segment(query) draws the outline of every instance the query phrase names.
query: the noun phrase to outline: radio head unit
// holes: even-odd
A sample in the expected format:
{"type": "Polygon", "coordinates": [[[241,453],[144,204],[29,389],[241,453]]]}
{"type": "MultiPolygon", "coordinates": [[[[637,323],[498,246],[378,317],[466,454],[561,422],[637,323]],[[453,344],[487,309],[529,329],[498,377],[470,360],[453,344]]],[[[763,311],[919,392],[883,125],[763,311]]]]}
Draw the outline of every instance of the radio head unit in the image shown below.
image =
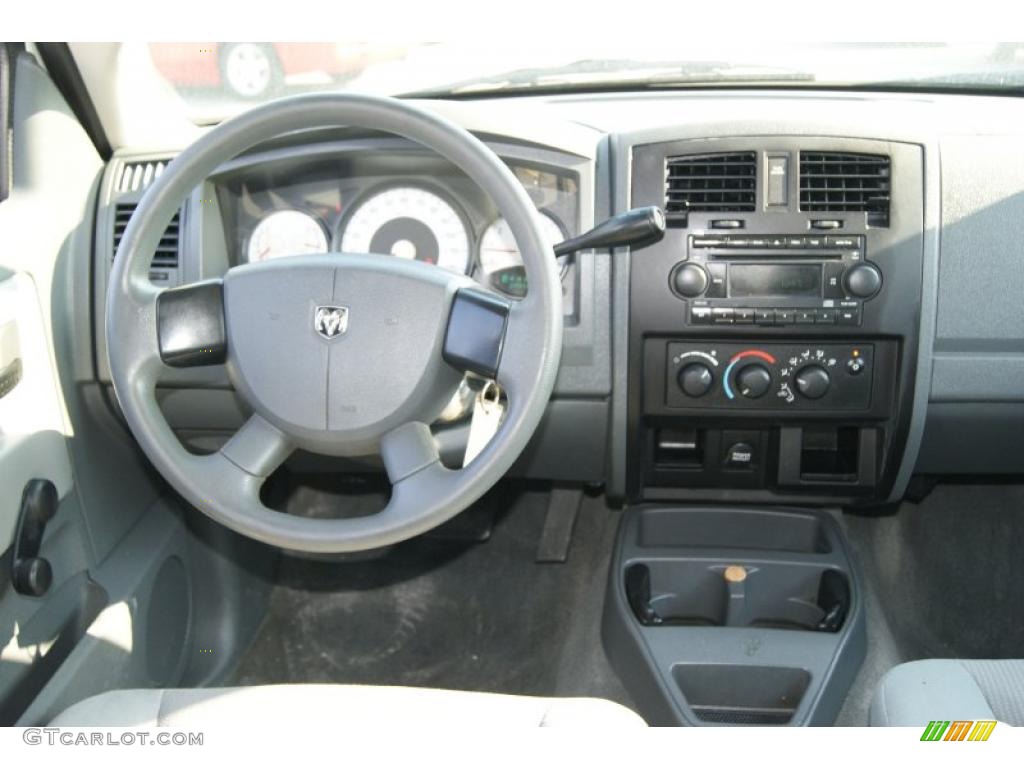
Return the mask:
{"type": "Polygon", "coordinates": [[[877,266],[867,261],[863,236],[743,235],[714,236],[692,235],[688,238],[686,259],[676,264],[670,274],[670,286],[676,295],[689,301],[691,325],[746,323],[760,325],[819,324],[861,325],[862,301],[872,298],[881,288],[882,274],[877,266]]]}

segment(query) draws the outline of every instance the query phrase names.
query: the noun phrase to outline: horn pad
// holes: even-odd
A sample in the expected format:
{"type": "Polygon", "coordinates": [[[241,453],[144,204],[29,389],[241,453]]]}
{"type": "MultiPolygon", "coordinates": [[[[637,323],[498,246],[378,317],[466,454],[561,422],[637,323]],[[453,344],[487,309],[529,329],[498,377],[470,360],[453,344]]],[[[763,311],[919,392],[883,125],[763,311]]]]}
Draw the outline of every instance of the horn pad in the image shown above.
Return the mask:
{"type": "Polygon", "coordinates": [[[433,422],[452,395],[463,375],[442,361],[442,346],[454,292],[469,280],[426,264],[384,256],[328,254],[281,259],[233,268],[224,279],[225,316],[228,340],[228,369],[235,387],[255,410],[305,448],[332,455],[361,455],[376,451],[381,436],[410,420],[433,422]]]}

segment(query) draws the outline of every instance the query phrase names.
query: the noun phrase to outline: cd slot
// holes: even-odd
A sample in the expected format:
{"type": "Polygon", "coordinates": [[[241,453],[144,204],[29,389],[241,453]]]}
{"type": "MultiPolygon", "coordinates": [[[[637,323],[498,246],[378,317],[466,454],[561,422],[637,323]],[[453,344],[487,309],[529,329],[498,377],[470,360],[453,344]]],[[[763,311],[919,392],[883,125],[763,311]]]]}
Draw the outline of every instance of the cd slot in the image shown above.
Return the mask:
{"type": "Polygon", "coordinates": [[[734,251],[740,250],[801,251],[811,251],[819,254],[823,251],[853,252],[863,250],[864,244],[863,236],[774,235],[712,235],[706,236],[694,235],[689,238],[690,249],[712,249],[734,251]]]}
{"type": "Polygon", "coordinates": [[[706,252],[701,255],[710,260],[748,261],[767,260],[773,261],[784,259],[804,260],[808,259],[819,260],[843,260],[844,254],[840,252],[800,250],[790,250],[782,249],[774,251],[762,251],[723,249],[706,252]]]}

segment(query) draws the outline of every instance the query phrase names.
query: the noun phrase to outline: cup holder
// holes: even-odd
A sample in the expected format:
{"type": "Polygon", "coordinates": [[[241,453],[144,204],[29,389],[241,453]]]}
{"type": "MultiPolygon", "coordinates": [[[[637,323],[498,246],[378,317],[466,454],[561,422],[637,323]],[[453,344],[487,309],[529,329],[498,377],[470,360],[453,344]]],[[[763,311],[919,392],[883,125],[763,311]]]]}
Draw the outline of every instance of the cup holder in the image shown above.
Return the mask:
{"type": "Polygon", "coordinates": [[[626,569],[626,592],[629,603],[640,622],[648,626],[720,626],[725,625],[728,595],[723,591],[723,580],[721,574],[698,564],[673,563],[670,574],[664,563],[650,564],[635,564],[626,569]],[[670,589],[671,583],[676,583],[682,588],[670,589]]]}
{"type": "Polygon", "coordinates": [[[637,620],[644,626],[709,626],[754,627],[826,632],[839,632],[849,611],[851,596],[849,582],[845,574],[835,569],[806,564],[772,563],[742,564],[686,560],[633,563],[625,571],[625,587],[627,600],[637,620]]]}

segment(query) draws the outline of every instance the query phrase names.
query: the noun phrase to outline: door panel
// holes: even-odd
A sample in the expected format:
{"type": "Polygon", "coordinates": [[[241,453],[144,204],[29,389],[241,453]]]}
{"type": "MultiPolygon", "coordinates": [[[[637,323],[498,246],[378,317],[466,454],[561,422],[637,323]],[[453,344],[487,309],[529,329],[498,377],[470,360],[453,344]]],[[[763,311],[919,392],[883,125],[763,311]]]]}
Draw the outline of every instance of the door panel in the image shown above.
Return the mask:
{"type": "Polygon", "coordinates": [[[12,544],[23,489],[32,478],[47,479],[54,483],[62,500],[72,490],[72,475],[56,378],[51,365],[50,346],[32,279],[26,273],[15,273],[0,282],[0,360],[0,371],[20,366],[20,380],[9,389],[0,390],[0,490],[0,553],[12,544]]]}
{"type": "MultiPolygon", "coordinates": [[[[89,200],[72,181],[86,174],[94,179],[102,165],[91,146],[70,138],[79,127],[66,108],[54,110],[55,102],[40,103],[50,95],[41,85],[50,81],[29,54],[21,53],[16,60],[12,146],[13,170],[9,197],[0,203],[0,726],[13,723],[77,643],[83,622],[89,622],[107,597],[88,577],[94,558],[75,481],[70,443],[74,436],[59,375],[54,329],[60,322],[62,301],[55,289],[62,249],[72,231],[84,223],[79,210],[88,210],[89,200]],[[54,483],[58,499],[57,508],[28,553],[45,561],[53,575],[49,587],[39,595],[18,593],[11,575],[17,553],[16,538],[24,489],[34,478],[54,483]]],[[[78,286],[88,298],[88,284],[78,286]]]]}

